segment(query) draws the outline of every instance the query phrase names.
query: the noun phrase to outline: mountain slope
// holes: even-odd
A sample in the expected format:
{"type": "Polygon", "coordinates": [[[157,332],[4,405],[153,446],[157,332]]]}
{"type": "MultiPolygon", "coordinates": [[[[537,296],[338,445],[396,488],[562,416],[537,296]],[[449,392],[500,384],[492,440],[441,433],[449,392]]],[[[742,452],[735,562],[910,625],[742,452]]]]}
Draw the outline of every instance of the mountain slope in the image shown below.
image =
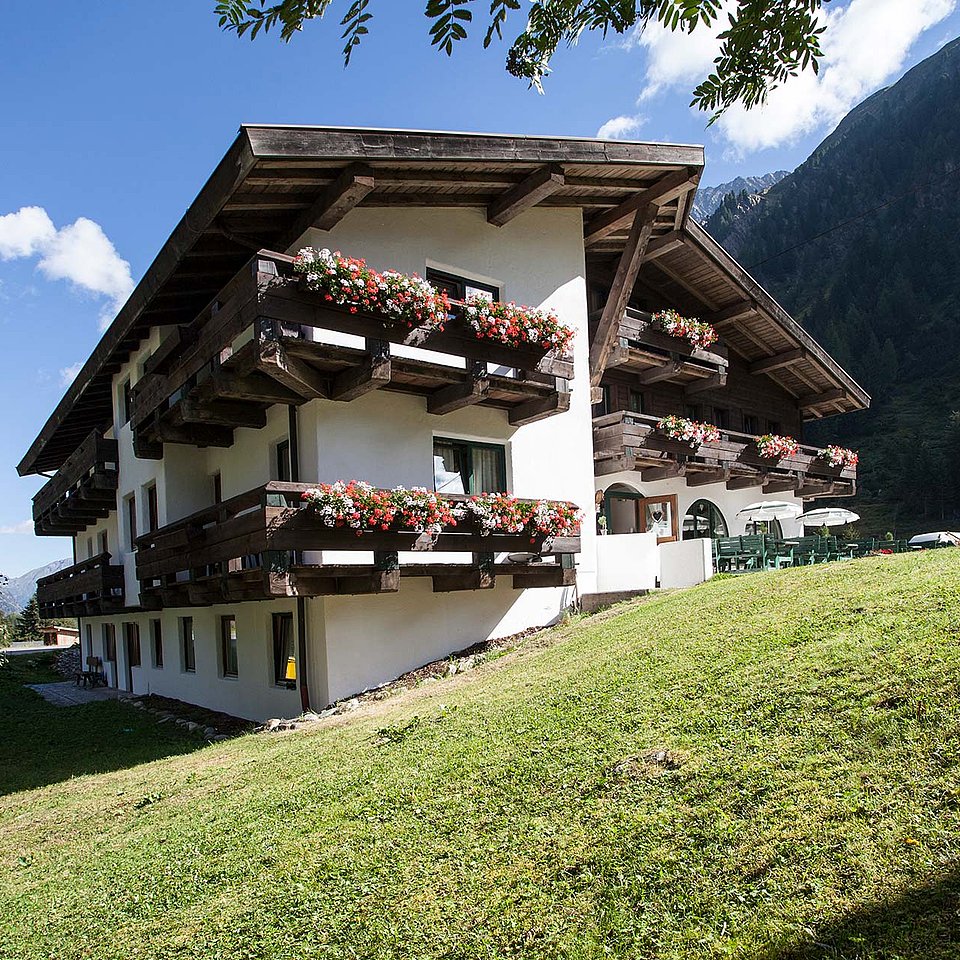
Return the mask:
{"type": "Polygon", "coordinates": [[[721,579],[688,591],[657,596],[529,638],[516,653],[293,733],[252,735],[189,752],[170,742],[167,759],[131,758],[136,736],[146,737],[144,714],[116,701],[60,710],[0,677],[0,942],[3,958],[332,960],[341,957],[410,958],[731,958],[777,960],[823,957],[955,960],[960,873],[955,856],[960,837],[960,650],[954,641],[960,611],[960,550],[945,550],[721,579]]]}
{"type": "Polygon", "coordinates": [[[728,197],[711,218],[708,227],[874,395],[873,411],[829,421],[811,430],[811,440],[837,438],[862,448],[861,488],[877,523],[904,531],[955,524],[960,514],[960,414],[960,354],[960,152],[960,41],[955,40],[907,73],[898,83],[877,93],[853,110],[802,166],[766,192],[762,205],[739,205],[728,197]]]}
{"type": "Polygon", "coordinates": [[[783,170],[759,176],[740,177],[713,187],[698,187],[691,214],[700,222],[704,224],[717,209],[728,194],[740,195],[744,193],[750,196],[758,196],[763,194],[772,186],[789,174],[783,170]]]}
{"type": "Polygon", "coordinates": [[[9,578],[7,583],[0,588],[0,611],[7,613],[15,613],[20,611],[27,603],[36,590],[36,581],[41,578],[57,572],[73,562],[68,559],[62,559],[34,569],[18,577],[9,578]]]}

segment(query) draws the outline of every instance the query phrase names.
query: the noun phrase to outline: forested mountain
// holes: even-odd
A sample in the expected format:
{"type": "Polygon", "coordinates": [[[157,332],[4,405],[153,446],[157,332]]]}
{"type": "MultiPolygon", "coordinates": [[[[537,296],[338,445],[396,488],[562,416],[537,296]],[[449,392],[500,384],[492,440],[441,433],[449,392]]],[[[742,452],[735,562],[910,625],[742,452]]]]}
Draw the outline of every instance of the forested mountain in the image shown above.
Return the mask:
{"type": "Polygon", "coordinates": [[[761,196],[771,187],[789,174],[783,170],[759,176],[738,177],[731,181],[712,187],[699,187],[693,203],[692,214],[699,222],[705,223],[716,210],[727,195],[731,193],[738,195],[743,194],[755,198],[761,196]]]}
{"type": "Polygon", "coordinates": [[[906,534],[921,529],[960,529],[960,137],[960,40],[954,40],[891,86],[858,105],[798,169],[767,191],[760,205],[728,194],[707,227],[873,394],[872,410],[811,424],[807,436],[813,442],[839,441],[861,449],[861,505],[867,524],[906,534]]]}

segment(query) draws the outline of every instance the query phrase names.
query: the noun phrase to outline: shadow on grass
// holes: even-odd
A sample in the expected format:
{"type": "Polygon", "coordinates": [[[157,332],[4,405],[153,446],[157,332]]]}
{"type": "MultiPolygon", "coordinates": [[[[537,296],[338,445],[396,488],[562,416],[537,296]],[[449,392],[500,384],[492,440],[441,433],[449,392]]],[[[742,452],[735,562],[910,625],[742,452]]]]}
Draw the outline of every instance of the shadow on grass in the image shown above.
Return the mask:
{"type": "Polygon", "coordinates": [[[31,656],[17,655],[5,657],[0,652],[0,795],[38,788],[77,776],[107,772],[194,750],[204,744],[173,725],[158,725],[155,720],[130,706],[113,701],[101,701],[73,707],[55,707],[23,684],[50,682],[64,679],[51,672],[52,655],[31,656]]]}
{"type": "Polygon", "coordinates": [[[960,863],[955,865],[940,878],[902,891],[879,903],[856,909],[832,922],[828,921],[816,927],[809,942],[783,946],[766,952],[755,960],[888,960],[905,960],[909,958],[928,960],[956,960],[960,955],[960,863]]]}

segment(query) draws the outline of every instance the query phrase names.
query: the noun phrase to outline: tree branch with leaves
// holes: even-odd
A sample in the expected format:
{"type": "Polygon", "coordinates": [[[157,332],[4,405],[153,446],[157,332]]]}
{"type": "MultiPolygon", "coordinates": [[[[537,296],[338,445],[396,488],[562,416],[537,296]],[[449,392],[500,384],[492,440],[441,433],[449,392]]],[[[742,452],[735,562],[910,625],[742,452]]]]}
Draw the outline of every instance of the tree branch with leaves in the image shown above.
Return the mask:
{"type": "MultiPolygon", "coordinates": [[[[822,53],[821,38],[825,28],[819,16],[822,5],[830,0],[737,0],[728,13],[722,0],[535,0],[529,5],[525,29],[512,41],[506,57],[506,70],[541,91],[553,57],[561,45],[573,46],[585,33],[622,34],[654,24],[687,34],[699,29],[718,31],[720,46],[713,70],[693,91],[692,106],[713,113],[711,122],[732,105],[739,102],[749,109],[765,101],[770,91],[807,68],[817,72],[822,53]]],[[[290,41],[310,20],[321,20],[333,9],[347,7],[341,18],[344,63],[348,66],[356,48],[369,33],[373,16],[369,0],[218,0],[215,7],[221,28],[252,39],[275,28],[283,41],[290,41]]],[[[477,0],[427,0],[425,10],[431,44],[449,56],[467,38],[477,0]]],[[[521,10],[521,0],[490,0],[482,47],[503,39],[508,21],[521,10]]]]}

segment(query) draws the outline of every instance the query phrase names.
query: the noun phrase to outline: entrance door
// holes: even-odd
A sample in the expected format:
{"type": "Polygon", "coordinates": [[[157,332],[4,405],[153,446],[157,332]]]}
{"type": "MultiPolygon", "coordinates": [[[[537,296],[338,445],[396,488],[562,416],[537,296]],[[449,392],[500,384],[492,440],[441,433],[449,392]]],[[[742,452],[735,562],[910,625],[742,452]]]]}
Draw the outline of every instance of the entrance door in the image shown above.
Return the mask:
{"type": "Polygon", "coordinates": [[[141,666],[139,627],[137,623],[125,623],[124,628],[125,652],[125,676],[126,682],[125,689],[133,693],[133,681],[132,668],[141,666]]]}
{"type": "Polygon", "coordinates": [[[115,688],[118,686],[117,663],[117,654],[116,633],[115,624],[111,623],[103,623],[103,629],[104,663],[110,686],[115,688]]]}

